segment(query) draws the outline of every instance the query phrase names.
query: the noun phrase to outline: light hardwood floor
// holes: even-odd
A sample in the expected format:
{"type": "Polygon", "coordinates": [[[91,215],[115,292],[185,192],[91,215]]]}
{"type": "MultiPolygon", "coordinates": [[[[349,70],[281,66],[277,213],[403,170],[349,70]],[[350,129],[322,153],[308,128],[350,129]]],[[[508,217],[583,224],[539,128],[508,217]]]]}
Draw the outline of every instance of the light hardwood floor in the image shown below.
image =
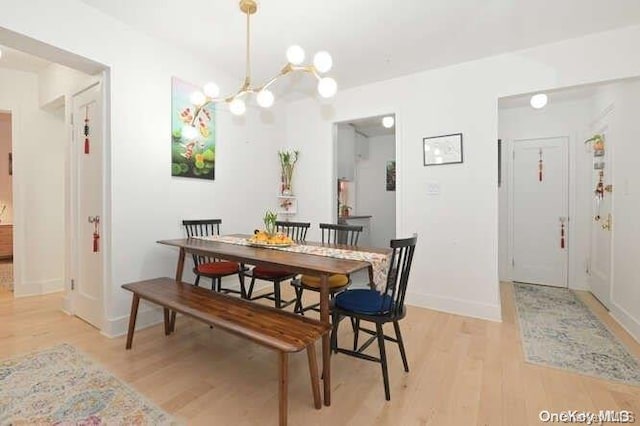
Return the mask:
{"type": "MultiPolygon", "coordinates": [[[[496,323],[411,307],[407,317],[401,324],[406,344],[411,372],[405,375],[396,345],[387,345],[392,401],[385,402],[380,365],[342,355],[333,356],[332,406],[318,411],[313,408],[305,353],[290,356],[289,419],[291,425],[539,425],[539,411],[627,409],[640,416],[640,388],[601,380],[556,369],[527,364],[523,359],[510,284],[502,283],[503,323],[496,323]]],[[[277,423],[277,361],[275,353],[199,323],[179,317],[176,334],[164,337],[161,325],[136,332],[132,351],[124,351],[124,337],[109,340],[83,321],[60,312],[61,294],[13,300],[9,292],[0,293],[0,359],[65,342],[77,347],[167,411],[188,424],[216,425],[220,424],[263,425],[277,423]]],[[[581,297],[627,345],[640,358],[640,346],[614,322],[589,293],[579,293],[581,297]]],[[[351,336],[346,321],[342,327],[341,340],[347,344],[351,336]]],[[[377,354],[375,345],[370,352],[377,354]]]]}

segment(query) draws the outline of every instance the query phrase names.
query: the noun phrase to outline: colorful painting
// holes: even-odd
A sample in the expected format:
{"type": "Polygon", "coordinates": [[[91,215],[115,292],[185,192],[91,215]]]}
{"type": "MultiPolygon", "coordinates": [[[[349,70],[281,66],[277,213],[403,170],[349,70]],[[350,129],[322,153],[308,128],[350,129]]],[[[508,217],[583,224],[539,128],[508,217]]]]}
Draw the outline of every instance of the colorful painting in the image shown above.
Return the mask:
{"type": "Polygon", "coordinates": [[[213,103],[200,108],[191,101],[191,95],[200,89],[194,85],[182,81],[174,77],[172,81],[172,139],[171,143],[172,161],[171,169],[172,176],[214,180],[215,174],[215,148],[216,141],[215,108],[213,103]]]}
{"type": "Polygon", "coordinates": [[[395,160],[386,162],[386,191],[396,191],[396,164],[395,160]]]}

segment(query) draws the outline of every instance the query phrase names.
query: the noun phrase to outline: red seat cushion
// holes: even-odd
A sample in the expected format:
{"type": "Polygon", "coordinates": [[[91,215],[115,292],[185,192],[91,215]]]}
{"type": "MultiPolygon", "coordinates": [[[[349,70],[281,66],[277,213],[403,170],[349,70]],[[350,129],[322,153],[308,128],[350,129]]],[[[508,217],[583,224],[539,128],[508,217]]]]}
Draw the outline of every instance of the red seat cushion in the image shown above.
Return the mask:
{"type": "Polygon", "coordinates": [[[240,266],[237,262],[222,261],[217,262],[213,262],[201,264],[197,266],[197,272],[201,274],[216,275],[226,275],[235,273],[239,271],[240,266]]]}
{"type": "Polygon", "coordinates": [[[261,266],[256,266],[253,270],[253,275],[257,277],[277,278],[291,276],[296,275],[288,271],[283,270],[269,267],[261,266]]]}

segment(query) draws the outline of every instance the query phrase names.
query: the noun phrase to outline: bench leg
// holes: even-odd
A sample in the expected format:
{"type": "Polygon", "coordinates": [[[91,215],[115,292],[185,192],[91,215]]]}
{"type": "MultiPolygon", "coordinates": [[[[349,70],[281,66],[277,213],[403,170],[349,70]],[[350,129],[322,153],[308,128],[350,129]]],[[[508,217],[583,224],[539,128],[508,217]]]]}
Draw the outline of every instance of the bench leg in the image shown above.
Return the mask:
{"type": "Polygon", "coordinates": [[[168,308],[164,308],[164,331],[167,336],[171,334],[170,321],[170,312],[168,308]]]}
{"type": "Polygon", "coordinates": [[[126,350],[131,349],[132,343],[135,327],[140,297],[136,294],[133,295],[130,317],[126,345],[126,350]]]}
{"type": "Polygon", "coordinates": [[[171,333],[175,332],[176,315],[176,311],[171,311],[170,316],[169,325],[170,331],[171,333]]]}
{"type": "Polygon", "coordinates": [[[320,394],[320,388],[319,381],[318,368],[315,349],[315,345],[313,343],[306,347],[308,358],[311,383],[314,402],[315,409],[320,409],[322,405],[320,394]]]}
{"type": "Polygon", "coordinates": [[[278,389],[279,399],[279,426],[287,426],[287,412],[288,384],[288,354],[284,352],[280,351],[279,354],[279,385],[278,389]]]}

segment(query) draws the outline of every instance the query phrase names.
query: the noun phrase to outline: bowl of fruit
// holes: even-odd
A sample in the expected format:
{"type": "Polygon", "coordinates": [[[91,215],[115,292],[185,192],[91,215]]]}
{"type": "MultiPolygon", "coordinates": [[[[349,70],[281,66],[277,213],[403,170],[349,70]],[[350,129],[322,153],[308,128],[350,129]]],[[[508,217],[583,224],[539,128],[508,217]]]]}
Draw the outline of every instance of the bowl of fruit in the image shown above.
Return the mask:
{"type": "Polygon", "coordinates": [[[267,211],[263,219],[265,226],[265,230],[255,230],[254,235],[249,238],[248,241],[251,245],[263,247],[286,247],[291,245],[295,242],[283,232],[276,232],[276,226],[277,214],[270,211],[267,211]]]}

